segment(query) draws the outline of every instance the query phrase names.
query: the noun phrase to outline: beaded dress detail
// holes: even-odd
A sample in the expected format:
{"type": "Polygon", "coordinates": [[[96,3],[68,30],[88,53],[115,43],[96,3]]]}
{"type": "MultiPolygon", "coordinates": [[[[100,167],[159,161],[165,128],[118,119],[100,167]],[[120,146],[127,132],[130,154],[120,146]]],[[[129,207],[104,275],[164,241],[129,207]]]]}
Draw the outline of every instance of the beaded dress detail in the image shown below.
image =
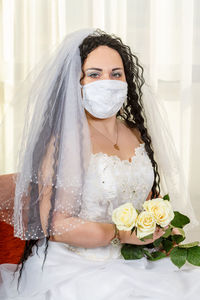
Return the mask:
{"type": "Polygon", "coordinates": [[[81,216],[91,220],[97,221],[102,219],[106,222],[112,222],[112,217],[111,219],[113,209],[127,202],[132,202],[136,209],[141,209],[143,204],[149,193],[153,184],[154,176],[152,165],[150,160],[144,148],[144,144],[140,144],[140,146],[135,149],[135,155],[132,156],[131,163],[127,160],[122,160],[117,156],[110,156],[104,153],[100,152],[92,155],[85,182],[83,194],[83,204],[81,212],[81,216]]]}

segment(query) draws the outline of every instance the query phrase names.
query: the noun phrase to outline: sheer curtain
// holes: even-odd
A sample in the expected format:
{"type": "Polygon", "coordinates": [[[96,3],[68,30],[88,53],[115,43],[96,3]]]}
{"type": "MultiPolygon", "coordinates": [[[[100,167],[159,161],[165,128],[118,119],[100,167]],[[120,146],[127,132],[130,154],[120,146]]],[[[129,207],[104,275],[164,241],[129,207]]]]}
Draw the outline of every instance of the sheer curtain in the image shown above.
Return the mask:
{"type": "Polygon", "coordinates": [[[132,50],[139,58],[143,66],[148,69],[153,80],[153,86],[158,96],[163,102],[169,115],[169,119],[176,145],[184,166],[189,185],[193,204],[200,219],[200,190],[199,179],[200,161],[199,157],[200,149],[200,121],[199,117],[200,105],[199,97],[200,93],[200,47],[200,2],[196,0],[83,0],[0,0],[0,7],[0,103],[0,111],[4,126],[1,123],[0,130],[1,141],[0,146],[0,173],[14,172],[16,159],[13,155],[13,149],[18,148],[18,128],[23,122],[23,114],[17,106],[13,106],[11,100],[16,91],[16,87],[26,76],[31,69],[46,52],[54,45],[60,42],[66,34],[78,29],[88,27],[98,27],[108,32],[120,35],[123,41],[131,46],[132,50]]]}

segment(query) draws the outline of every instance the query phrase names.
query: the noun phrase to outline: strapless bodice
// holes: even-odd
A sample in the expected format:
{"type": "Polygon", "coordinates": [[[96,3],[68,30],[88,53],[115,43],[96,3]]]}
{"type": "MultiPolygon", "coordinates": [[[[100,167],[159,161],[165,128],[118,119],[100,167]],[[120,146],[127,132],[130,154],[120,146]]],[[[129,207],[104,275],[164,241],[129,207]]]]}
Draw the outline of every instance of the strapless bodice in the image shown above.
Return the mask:
{"type": "Polygon", "coordinates": [[[135,155],[131,157],[131,161],[126,160],[122,160],[117,156],[110,156],[101,152],[94,154],[92,154],[87,173],[83,193],[83,203],[82,205],[81,216],[90,220],[104,222],[112,222],[112,211],[117,207],[127,202],[132,202],[136,209],[141,209],[143,204],[147,197],[153,185],[154,177],[153,167],[145,149],[144,144],[140,144],[140,146],[135,149],[135,155]]]}

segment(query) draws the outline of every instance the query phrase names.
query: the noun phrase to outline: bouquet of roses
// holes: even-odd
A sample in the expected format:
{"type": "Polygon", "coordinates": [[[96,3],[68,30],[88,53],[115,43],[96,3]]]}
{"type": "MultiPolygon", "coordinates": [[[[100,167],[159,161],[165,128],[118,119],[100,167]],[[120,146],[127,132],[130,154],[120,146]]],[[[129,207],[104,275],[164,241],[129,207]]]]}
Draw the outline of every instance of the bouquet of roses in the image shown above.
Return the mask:
{"type": "Polygon", "coordinates": [[[153,261],[169,256],[172,262],[180,269],[185,263],[187,261],[193,265],[200,266],[200,249],[199,242],[197,241],[185,244],[180,243],[185,240],[185,234],[183,227],[189,223],[190,223],[190,219],[186,216],[177,211],[173,211],[170,201],[169,195],[166,195],[162,198],[157,198],[145,201],[143,205],[143,210],[139,211],[130,203],[126,203],[113,210],[112,217],[113,222],[114,222],[119,230],[130,231],[130,234],[135,233],[137,237],[142,241],[153,238],[153,234],[157,227],[166,228],[164,235],[163,235],[152,243],[143,245],[124,244],[121,249],[122,256],[126,259],[139,259],[143,257],[153,261]],[[172,230],[176,228],[178,229],[179,234],[174,234],[172,230]]]}

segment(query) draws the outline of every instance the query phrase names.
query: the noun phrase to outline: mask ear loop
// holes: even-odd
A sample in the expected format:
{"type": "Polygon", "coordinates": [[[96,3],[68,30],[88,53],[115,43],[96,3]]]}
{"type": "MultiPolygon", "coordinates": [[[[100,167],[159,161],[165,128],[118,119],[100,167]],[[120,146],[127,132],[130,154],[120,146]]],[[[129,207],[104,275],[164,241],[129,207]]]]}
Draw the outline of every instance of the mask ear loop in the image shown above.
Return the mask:
{"type": "Polygon", "coordinates": [[[80,82],[79,86],[81,91],[81,96],[83,100],[83,86],[80,82]]]}

